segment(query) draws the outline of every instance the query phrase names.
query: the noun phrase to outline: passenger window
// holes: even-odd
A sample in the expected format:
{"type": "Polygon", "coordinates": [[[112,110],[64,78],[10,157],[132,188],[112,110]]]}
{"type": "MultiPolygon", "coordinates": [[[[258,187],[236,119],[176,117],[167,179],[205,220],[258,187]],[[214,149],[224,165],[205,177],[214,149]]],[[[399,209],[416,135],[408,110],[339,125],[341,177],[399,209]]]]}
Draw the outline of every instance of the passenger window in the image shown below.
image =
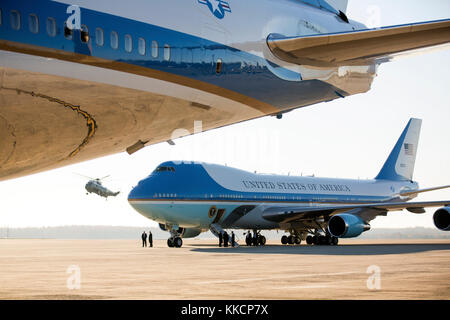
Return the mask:
{"type": "Polygon", "coordinates": [[[95,38],[97,46],[103,46],[104,44],[104,34],[103,29],[99,28],[96,28],[95,38]]]}
{"type": "Polygon", "coordinates": [[[56,22],[54,18],[48,17],[50,18],[47,18],[46,26],[47,28],[47,34],[52,37],[55,37],[57,32],[56,31],[56,22]]]}
{"type": "Polygon", "coordinates": [[[66,22],[64,24],[64,37],[69,40],[72,40],[73,38],[73,30],[69,29],[66,22]]]}
{"type": "Polygon", "coordinates": [[[139,38],[138,41],[138,50],[140,55],[145,55],[146,53],[146,43],[145,39],[141,38],[139,38]]]}
{"type": "Polygon", "coordinates": [[[216,74],[220,74],[222,71],[222,60],[220,59],[218,59],[216,63],[216,74]]]}
{"type": "Polygon", "coordinates": [[[164,59],[165,61],[169,61],[170,60],[171,50],[170,46],[167,44],[165,44],[164,47],[164,59]]]}
{"type": "Polygon", "coordinates": [[[158,58],[158,50],[159,50],[157,41],[152,41],[152,46],[151,44],[152,50],[152,57],[154,58],[158,58]]]}
{"type": "Polygon", "coordinates": [[[80,34],[80,38],[83,43],[87,43],[88,42],[90,37],[89,34],[89,30],[87,26],[86,25],[82,25],[81,27],[80,34]]]}
{"type": "Polygon", "coordinates": [[[131,51],[132,53],[132,39],[131,35],[126,34],[124,39],[125,41],[125,51],[130,53],[131,51]]]}
{"type": "Polygon", "coordinates": [[[117,32],[113,31],[112,31],[110,35],[110,40],[111,48],[116,49],[118,49],[119,43],[118,35],[117,32]]]}
{"type": "Polygon", "coordinates": [[[30,14],[29,17],[28,21],[29,25],[29,29],[31,33],[37,34],[39,31],[39,22],[38,17],[34,14],[30,14]]]}
{"type": "Polygon", "coordinates": [[[15,10],[12,10],[10,15],[11,21],[11,26],[13,30],[19,30],[21,26],[21,17],[19,12],[15,10]]]}

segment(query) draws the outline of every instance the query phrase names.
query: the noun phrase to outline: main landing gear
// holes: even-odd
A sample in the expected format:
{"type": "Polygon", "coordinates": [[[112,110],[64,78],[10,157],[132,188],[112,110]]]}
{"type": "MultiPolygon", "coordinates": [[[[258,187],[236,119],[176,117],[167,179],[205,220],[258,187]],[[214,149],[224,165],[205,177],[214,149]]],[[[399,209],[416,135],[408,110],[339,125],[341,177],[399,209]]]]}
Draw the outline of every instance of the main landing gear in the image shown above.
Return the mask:
{"type": "Polygon", "coordinates": [[[338,238],[330,235],[328,234],[324,235],[308,235],[306,238],[306,240],[307,244],[312,245],[312,244],[317,245],[338,245],[338,238]]]}
{"type": "Polygon", "coordinates": [[[250,231],[248,231],[245,241],[247,246],[264,246],[266,243],[266,237],[260,234],[260,232],[256,230],[255,229],[253,234],[252,236],[250,231]]]}
{"type": "Polygon", "coordinates": [[[286,244],[293,245],[300,245],[301,243],[301,239],[299,236],[295,235],[288,235],[290,236],[283,235],[281,239],[281,243],[284,245],[288,245],[286,244]]]}
{"type": "Polygon", "coordinates": [[[283,235],[280,242],[284,245],[300,245],[303,238],[306,240],[306,244],[311,245],[338,245],[338,238],[333,236],[328,233],[323,234],[316,230],[316,232],[313,232],[305,237],[306,233],[295,233],[293,230],[289,236],[283,235]]]}

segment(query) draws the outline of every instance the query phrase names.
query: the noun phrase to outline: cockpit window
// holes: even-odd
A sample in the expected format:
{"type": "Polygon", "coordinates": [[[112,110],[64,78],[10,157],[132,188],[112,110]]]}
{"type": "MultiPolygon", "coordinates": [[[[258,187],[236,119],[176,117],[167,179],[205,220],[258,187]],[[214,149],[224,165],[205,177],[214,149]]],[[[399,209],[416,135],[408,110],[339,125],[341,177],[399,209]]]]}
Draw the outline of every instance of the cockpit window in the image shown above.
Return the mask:
{"type": "Polygon", "coordinates": [[[168,171],[175,172],[175,171],[174,167],[168,167],[162,166],[160,167],[159,167],[154,171],[159,172],[168,171]]]}

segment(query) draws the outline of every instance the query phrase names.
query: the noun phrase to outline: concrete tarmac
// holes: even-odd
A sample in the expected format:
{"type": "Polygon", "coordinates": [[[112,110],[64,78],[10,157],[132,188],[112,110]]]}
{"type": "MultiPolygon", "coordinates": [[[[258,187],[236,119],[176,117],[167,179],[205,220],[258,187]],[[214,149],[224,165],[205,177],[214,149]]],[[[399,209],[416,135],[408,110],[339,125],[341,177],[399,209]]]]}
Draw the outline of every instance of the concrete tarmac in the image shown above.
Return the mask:
{"type": "Polygon", "coordinates": [[[168,248],[165,240],[156,240],[153,248],[142,248],[139,240],[19,240],[5,239],[0,241],[0,299],[226,299],[446,299],[450,299],[450,240],[342,240],[339,246],[283,246],[276,241],[271,241],[264,247],[219,248],[213,240],[185,240],[182,248],[168,248]]]}

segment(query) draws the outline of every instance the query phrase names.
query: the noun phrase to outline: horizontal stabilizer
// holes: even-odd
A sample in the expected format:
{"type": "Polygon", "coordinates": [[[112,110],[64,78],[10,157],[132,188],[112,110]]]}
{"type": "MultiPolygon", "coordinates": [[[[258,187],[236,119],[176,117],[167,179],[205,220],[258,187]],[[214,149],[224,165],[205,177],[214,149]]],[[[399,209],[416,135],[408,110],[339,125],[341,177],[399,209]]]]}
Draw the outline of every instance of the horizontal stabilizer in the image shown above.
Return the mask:
{"type": "Polygon", "coordinates": [[[269,35],[267,42],[270,49],[279,59],[296,64],[320,67],[333,67],[357,65],[368,65],[390,61],[393,56],[419,49],[450,43],[450,19],[436,21],[378,28],[331,34],[324,34],[296,37],[286,37],[276,34],[269,35]]]}

